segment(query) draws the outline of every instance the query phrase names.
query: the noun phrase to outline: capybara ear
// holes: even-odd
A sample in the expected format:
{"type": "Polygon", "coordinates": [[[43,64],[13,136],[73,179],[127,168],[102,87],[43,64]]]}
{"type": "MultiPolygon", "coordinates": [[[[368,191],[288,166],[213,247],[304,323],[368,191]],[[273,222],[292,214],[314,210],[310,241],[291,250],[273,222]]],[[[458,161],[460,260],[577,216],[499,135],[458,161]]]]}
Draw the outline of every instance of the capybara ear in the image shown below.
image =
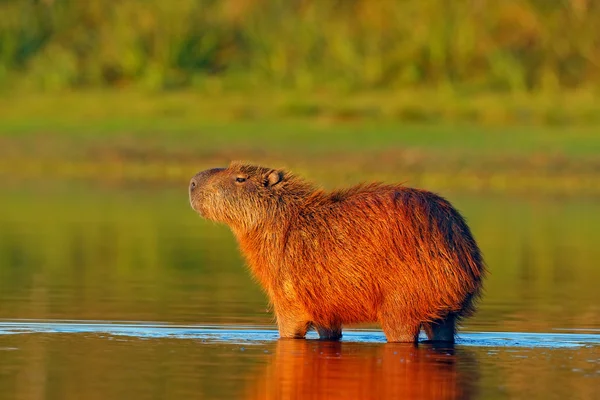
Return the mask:
{"type": "Polygon", "coordinates": [[[265,181],[265,187],[269,187],[273,186],[277,184],[281,181],[283,177],[283,173],[280,171],[275,170],[271,170],[266,176],[265,181]]]}

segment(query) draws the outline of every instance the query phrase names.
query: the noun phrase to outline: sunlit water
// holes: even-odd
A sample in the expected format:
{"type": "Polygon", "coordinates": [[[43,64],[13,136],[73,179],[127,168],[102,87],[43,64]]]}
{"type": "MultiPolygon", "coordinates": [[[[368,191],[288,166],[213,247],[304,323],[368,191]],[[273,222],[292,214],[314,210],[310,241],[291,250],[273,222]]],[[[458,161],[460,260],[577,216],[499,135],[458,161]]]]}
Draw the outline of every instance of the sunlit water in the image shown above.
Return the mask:
{"type": "Polygon", "coordinates": [[[18,398],[59,398],[85,396],[85,398],[158,398],[189,396],[204,398],[321,398],[337,397],[375,399],[395,397],[441,399],[484,398],[597,398],[597,385],[600,379],[600,333],[561,333],[539,334],[523,333],[463,332],[454,348],[436,347],[422,342],[419,346],[386,343],[382,332],[370,330],[348,330],[340,343],[320,342],[312,332],[306,340],[277,340],[277,331],[263,327],[241,326],[216,326],[66,321],[0,321],[0,384],[18,398]]]}
{"type": "Polygon", "coordinates": [[[278,340],[265,297],[245,269],[229,230],[201,220],[190,209],[182,191],[165,188],[95,188],[88,186],[39,186],[15,187],[0,194],[0,398],[20,399],[291,398],[429,398],[434,399],[565,398],[600,399],[600,272],[596,264],[600,257],[600,205],[594,200],[520,199],[447,195],[466,216],[482,248],[491,273],[486,283],[486,291],[476,316],[463,322],[456,346],[448,350],[423,342],[418,345],[388,344],[377,326],[349,327],[340,343],[320,342],[312,331],[308,340],[278,340]]]}

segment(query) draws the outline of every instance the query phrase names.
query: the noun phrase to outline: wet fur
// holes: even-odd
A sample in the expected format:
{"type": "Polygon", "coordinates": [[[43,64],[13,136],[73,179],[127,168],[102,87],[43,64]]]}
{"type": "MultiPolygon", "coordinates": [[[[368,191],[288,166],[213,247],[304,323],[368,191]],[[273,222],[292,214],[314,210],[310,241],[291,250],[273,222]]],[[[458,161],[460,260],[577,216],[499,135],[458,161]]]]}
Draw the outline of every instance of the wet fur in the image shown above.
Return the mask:
{"type": "Polygon", "coordinates": [[[287,172],[263,167],[233,163],[229,168],[206,171],[195,176],[196,186],[190,194],[192,207],[208,219],[227,223],[232,229],[253,273],[265,290],[273,304],[281,337],[304,337],[309,328],[314,327],[323,339],[340,339],[343,324],[379,321],[388,340],[404,342],[416,341],[421,325],[431,340],[454,341],[456,320],[470,315],[474,310],[474,302],[480,293],[485,269],[481,254],[464,219],[445,199],[430,192],[401,186],[376,183],[360,185],[348,189],[326,192],[287,172]],[[243,183],[235,182],[236,177],[246,178],[243,183]]]}

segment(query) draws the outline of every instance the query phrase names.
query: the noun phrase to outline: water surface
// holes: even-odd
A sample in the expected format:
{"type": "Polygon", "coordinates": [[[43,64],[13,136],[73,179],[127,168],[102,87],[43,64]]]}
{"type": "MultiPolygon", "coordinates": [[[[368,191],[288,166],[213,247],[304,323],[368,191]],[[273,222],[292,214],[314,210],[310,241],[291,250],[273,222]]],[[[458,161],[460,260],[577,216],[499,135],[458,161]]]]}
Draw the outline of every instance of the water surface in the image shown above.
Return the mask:
{"type": "Polygon", "coordinates": [[[365,330],[348,330],[341,342],[320,342],[312,332],[307,340],[277,340],[277,331],[263,327],[239,326],[211,326],[134,323],[63,321],[0,321],[0,384],[18,398],[75,398],[85,393],[87,398],[163,398],[189,396],[204,398],[325,398],[342,396],[352,398],[416,398],[445,399],[522,397],[533,398],[573,398],[574,393],[583,398],[594,398],[600,378],[600,333],[559,333],[550,334],[463,332],[454,348],[437,347],[422,343],[418,346],[386,343],[381,331],[365,330]],[[521,373],[536,372],[536,380],[522,380],[521,373]]]}

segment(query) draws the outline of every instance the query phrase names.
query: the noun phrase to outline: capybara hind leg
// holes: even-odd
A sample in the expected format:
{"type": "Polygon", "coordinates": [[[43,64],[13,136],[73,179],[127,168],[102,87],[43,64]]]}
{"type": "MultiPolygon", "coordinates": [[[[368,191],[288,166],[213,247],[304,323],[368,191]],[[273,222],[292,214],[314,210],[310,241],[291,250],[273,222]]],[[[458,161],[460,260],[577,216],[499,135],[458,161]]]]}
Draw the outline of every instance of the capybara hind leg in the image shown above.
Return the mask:
{"type": "Polygon", "coordinates": [[[424,324],[424,329],[429,340],[431,341],[448,342],[453,343],[455,335],[455,318],[453,314],[449,314],[447,317],[441,320],[428,323],[424,324]]]}
{"type": "Polygon", "coordinates": [[[329,340],[334,341],[339,340],[342,336],[342,331],[341,326],[327,328],[316,326],[317,331],[321,340],[329,340]]]}

